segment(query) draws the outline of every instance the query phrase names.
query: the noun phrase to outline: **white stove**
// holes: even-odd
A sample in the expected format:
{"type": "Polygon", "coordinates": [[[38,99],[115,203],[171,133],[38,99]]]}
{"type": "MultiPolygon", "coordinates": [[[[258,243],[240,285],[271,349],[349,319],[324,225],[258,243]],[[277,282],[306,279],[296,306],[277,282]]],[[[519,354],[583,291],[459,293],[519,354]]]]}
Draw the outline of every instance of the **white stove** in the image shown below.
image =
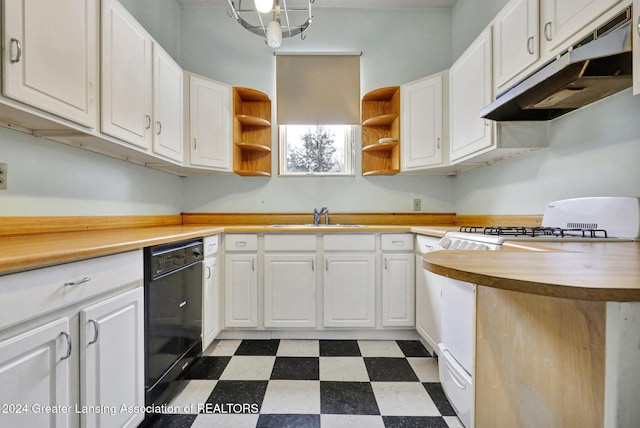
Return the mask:
{"type": "MultiPolygon", "coordinates": [[[[547,203],[540,227],[518,226],[462,226],[459,232],[446,233],[445,237],[458,240],[472,240],[481,242],[490,237],[506,240],[543,240],[552,241],[560,239],[574,241],[634,241],[640,239],[640,197],[589,197],[563,200],[547,203]]],[[[491,244],[497,241],[489,240],[491,244]]]]}

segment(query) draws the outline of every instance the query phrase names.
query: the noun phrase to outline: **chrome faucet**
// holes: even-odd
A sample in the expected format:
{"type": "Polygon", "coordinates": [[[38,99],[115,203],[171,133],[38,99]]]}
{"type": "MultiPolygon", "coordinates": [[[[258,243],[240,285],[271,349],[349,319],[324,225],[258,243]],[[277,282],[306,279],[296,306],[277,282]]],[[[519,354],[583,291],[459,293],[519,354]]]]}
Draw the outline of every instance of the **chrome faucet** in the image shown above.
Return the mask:
{"type": "Polygon", "coordinates": [[[325,224],[328,225],[329,223],[329,212],[327,208],[328,207],[322,207],[319,212],[315,207],[314,210],[314,214],[313,212],[314,218],[314,225],[319,225],[320,221],[321,218],[324,213],[325,217],[325,224]]]}

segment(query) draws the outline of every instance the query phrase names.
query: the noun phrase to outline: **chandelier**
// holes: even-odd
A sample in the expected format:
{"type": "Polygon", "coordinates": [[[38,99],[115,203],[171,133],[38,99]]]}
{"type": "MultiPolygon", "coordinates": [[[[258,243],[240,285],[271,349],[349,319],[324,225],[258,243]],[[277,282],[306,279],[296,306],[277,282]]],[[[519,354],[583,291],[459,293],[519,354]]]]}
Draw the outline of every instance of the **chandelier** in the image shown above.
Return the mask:
{"type": "Polygon", "coordinates": [[[265,38],[265,43],[271,47],[276,48],[280,46],[283,39],[300,35],[304,41],[305,32],[312,22],[312,13],[311,8],[315,0],[248,0],[250,6],[243,8],[243,0],[237,0],[237,8],[234,0],[228,0],[231,11],[230,16],[236,19],[238,23],[251,32],[265,38]]]}

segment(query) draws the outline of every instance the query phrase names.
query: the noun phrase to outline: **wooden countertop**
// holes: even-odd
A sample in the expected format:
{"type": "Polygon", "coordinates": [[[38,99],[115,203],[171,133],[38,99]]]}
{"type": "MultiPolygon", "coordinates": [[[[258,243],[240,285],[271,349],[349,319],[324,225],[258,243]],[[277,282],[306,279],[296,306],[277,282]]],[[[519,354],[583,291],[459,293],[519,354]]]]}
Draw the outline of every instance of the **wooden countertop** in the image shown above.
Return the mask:
{"type": "Polygon", "coordinates": [[[440,251],[424,254],[423,259],[424,268],[435,273],[463,281],[490,287],[534,294],[583,300],[602,301],[640,301],[640,242],[610,242],[606,243],[542,243],[534,245],[540,250],[539,245],[547,244],[550,251],[476,251],[471,254],[467,251],[440,251]]]}
{"type": "Polygon", "coordinates": [[[206,226],[163,226],[159,227],[129,228],[78,232],[50,233],[3,237],[0,247],[0,274],[42,267],[127,251],[164,243],[212,235],[225,231],[222,227],[206,226]]]}
{"type": "Polygon", "coordinates": [[[1,237],[0,254],[0,275],[15,272],[117,253],[169,242],[223,233],[349,233],[384,232],[407,233],[411,232],[411,226],[364,226],[360,227],[326,226],[319,227],[300,225],[300,227],[272,227],[263,225],[245,226],[182,225],[172,225],[156,227],[142,227],[55,233],[42,233],[1,237]]]}

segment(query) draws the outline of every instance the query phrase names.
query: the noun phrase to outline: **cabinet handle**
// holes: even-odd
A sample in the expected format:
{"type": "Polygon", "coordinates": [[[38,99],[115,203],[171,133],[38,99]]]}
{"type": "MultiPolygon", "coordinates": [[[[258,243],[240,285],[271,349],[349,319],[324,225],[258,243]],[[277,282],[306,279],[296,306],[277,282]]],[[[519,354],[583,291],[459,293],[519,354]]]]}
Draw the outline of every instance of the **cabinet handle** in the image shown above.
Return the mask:
{"type": "Polygon", "coordinates": [[[193,140],[193,149],[195,150],[197,147],[197,140],[195,137],[193,140]]]}
{"type": "Polygon", "coordinates": [[[638,17],[637,28],[638,33],[640,36],[640,14],[638,17]]]}
{"type": "Polygon", "coordinates": [[[428,247],[427,245],[427,248],[429,251],[433,251],[434,249],[434,247],[429,245],[428,247]]]}
{"type": "Polygon", "coordinates": [[[92,319],[91,318],[88,322],[93,324],[94,328],[94,337],[92,341],[88,342],[88,346],[89,345],[95,344],[98,340],[99,336],[99,324],[96,320],[92,319]]]}
{"type": "Polygon", "coordinates": [[[436,140],[436,146],[439,150],[441,147],[441,139],[439,136],[436,140]]]}
{"type": "Polygon", "coordinates": [[[66,338],[67,344],[67,351],[65,355],[60,359],[61,361],[67,359],[71,356],[72,350],[72,341],[70,333],[64,332],[59,333],[66,338]]]}
{"type": "Polygon", "coordinates": [[[534,50],[534,36],[532,36],[528,38],[527,43],[527,49],[528,53],[532,55],[535,53],[534,50]]]}
{"type": "Polygon", "coordinates": [[[210,279],[212,276],[212,271],[210,267],[208,266],[206,267],[207,271],[207,275],[206,279],[210,279]]]}
{"type": "Polygon", "coordinates": [[[328,269],[329,265],[328,260],[325,260],[325,271],[327,271],[328,273],[328,269]]]}
{"type": "Polygon", "coordinates": [[[13,45],[15,44],[16,48],[16,54],[15,58],[11,59],[10,58],[10,63],[13,64],[17,63],[21,60],[22,52],[21,44],[19,40],[14,38],[10,38],[10,44],[13,45]]]}
{"type": "Polygon", "coordinates": [[[162,127],[161,122],[157,121],[156,122],[156,126],[157,132],[156,130],[156,135],[160,135],[161,133],[162,127]]]}
{"type": "Polygon", "coordinates": [[[312,272],[315,271],[315,264],[313,258],[311,261],[311,268],[312,272]]]}
{"type": "Polygon", "coordinates": [[[187,305],[187,301],[184,301],[180,303],[179,307],[181,308],[187,305]]]}
{"type": "Polygon", "coordinates": [[[64,286],[67,287],[80,285],[84,283],[89,282],[91,279],[91,277],[85,277],[77,281],[69,282],[64,283],[64,286]]]}
{"type": "Polygon", "coordinates": [[[384,269],[387,270],[388,270],[388,260],[385,256],[384,261],[384,269]]]}
{"type": "Polygon", "coordinates": [[[252,271],[255,271],[255,259],[252,259],[251,261],[251,265],[252,271]]]}
{"type": "Polygon", "coordinates": [[[235,243],[236,247],[245,247],[247,245],[247,241],[236,241],[235,243]]]}
{"type": "Polygon", "coordinates": [[[151,116],[149,115],[145,115],[146,121],[145,129],[150,129],[151,125],[151,116]]]}
{"type": "Polygon", "coordinates": [[[397,246],[402,246],[404,243],[404,241],[400,240],[393,240],[392,243],[393,244],[397,246]]]}
{"type": "Polygon", "coordinates": [[[550,21],[546,23],[545,22],[544,31],[544,36],[547,41],[551,41],[552,40],[551,29],[552,22],[550,21]]]}

